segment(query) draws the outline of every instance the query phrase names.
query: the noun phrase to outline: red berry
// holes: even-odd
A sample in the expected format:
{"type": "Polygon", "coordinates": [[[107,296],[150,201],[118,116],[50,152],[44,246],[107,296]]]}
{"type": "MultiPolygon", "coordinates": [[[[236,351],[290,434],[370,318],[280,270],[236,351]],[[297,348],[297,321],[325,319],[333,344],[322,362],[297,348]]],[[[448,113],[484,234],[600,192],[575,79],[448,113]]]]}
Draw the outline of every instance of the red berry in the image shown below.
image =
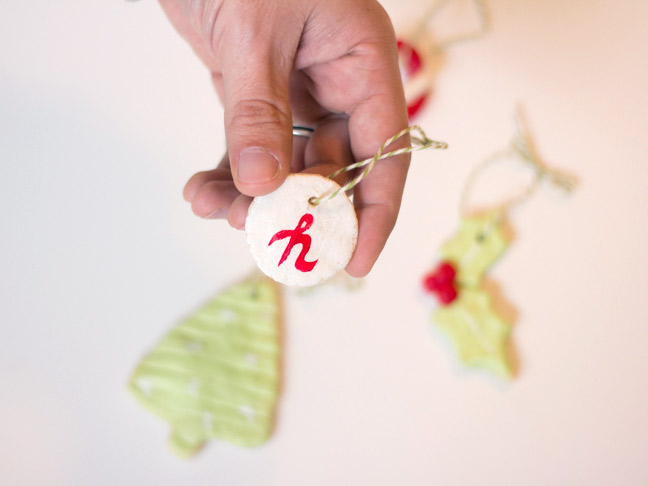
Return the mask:
{"type": "Polygon", "coordinates": [[[456,271],[452,264],[447,261],[442,261],[438,266],[435,272],[438,281],[443,284],[450,284],[453,282],[456,275],[456,271]]]}
{"type": "Polygon", "coordinates": [[[438,299],[442,305],[448,305],[452,303],[456,299],[458,295],[456,288],[451,284],[449,284],[442,287],[437,293],[438,299]]]}
{"type": "Polygon", "coordinates": [[[456,276],[456,271],[453,265],[447,261],[441,261],[435,270],[424,277],[423,286],[427,292],[436,294],[438,299],[442,305],[448,305],[454,301],[457,297],[458,293],[454,284],[454,280],[456,276]]]}
{"type": "Polygon", "coordinates": [[[430,273],[425,276],[423,281],[423,285],[424,289],[428,292],[436,292],[442,287],[435,274],[436,273],[430,273]]]}

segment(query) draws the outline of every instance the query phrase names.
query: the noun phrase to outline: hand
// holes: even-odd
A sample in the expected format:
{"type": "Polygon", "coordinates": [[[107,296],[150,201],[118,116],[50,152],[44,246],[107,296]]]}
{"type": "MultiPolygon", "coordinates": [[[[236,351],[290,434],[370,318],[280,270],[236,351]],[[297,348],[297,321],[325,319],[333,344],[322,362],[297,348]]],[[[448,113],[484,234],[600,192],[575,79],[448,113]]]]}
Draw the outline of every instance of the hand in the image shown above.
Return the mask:
{"type": "MultiPolygon", "coordinates": [[[[243,228],[252,197],[270,193],[280,186],[289,173],[302,171],[328,175],[343,166],[373,156],[382,143],[407,126],[407,114],[398,64],[395,36],[388,16],[376,0],[159,0],[172,23],[211,72],[215,87],[224,106],[227,152],[218,168],[194,175],[185,186],[184,197],[191,202],[194,213],[201,217],[226,218],[235,228],[243,228]],[[315,128],[311,139],[293,139],[292,124],[315,128]]],[[[354,202],[359,222],[359,232],[356,250],[346,269],[350,275],[360,277],[368,273],[378,257],[396,221],[409,163],[409,155],[380,161],[371,173],[354,191],[354,202]]]]}

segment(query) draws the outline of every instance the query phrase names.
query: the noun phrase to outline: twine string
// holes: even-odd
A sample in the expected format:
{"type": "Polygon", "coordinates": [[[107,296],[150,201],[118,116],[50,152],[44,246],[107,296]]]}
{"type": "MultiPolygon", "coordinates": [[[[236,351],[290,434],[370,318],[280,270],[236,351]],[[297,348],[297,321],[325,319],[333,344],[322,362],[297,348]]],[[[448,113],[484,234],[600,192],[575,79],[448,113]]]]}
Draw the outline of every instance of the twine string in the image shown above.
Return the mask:
{"type": "MultiPolygon", "coordinates": [[[[434,52],[441,52],[455,45],[468,41],[476,40],[484,36],[490,30],[490,21],[488,16],[486,7],[483,0],[473,0],[479,23],[478,29],[472,32],[457,35],[437,44],[434,48],[434,52]]],[[[448,5],[455,0],[437,0],[427,11],[423,16],[414,32],[413,39],[415,41],[421,38],[427,29],[430,22],[448,5]]]]}
{"type": "Polygon", "coordinates": [[[346,184],[330,194],[310,198],[308,202],[312,205],[316,205],[334,198],[339,194],[351,190],[367,177],[378,161],[404,154],[429,149],[445,149],[449,146],[444,142],[435,141],[428,138],[423,130],[418,126],[414,125],[402,130],[382,144],[374,156],[365,160],[351,164],[336,171],[328,176],[329,179],[333,179],[339,175],[350,171],[364,167],[364,170],[346,184]],[[409,146],[384,153],[388,146],[399,139],[408,135],[410,136],[411,146],[409,146]]]}
{"type": "Polygon", "coordinates": [[[469,196],[477,179],[492,166],[505,160],[512,159],[520,163],[525,167],[533,171],[533,180],[521,194],[501,204],[496,209],[500,215],[496,219],[501,220],[505,212],[526,202],[538,189],[541,183],[545,181],[560,190],[565,194],[569,194],[576,188],[574,179],[560,172],[549,168],[540,157],[530,136],[520,108],[517,108],[514,118],[516,133],[509,148],[498,152],[486,159],[474,168],[468,177],[461,194],[460,203],[460,214],[466,216],[467,212],[469,196]]]}

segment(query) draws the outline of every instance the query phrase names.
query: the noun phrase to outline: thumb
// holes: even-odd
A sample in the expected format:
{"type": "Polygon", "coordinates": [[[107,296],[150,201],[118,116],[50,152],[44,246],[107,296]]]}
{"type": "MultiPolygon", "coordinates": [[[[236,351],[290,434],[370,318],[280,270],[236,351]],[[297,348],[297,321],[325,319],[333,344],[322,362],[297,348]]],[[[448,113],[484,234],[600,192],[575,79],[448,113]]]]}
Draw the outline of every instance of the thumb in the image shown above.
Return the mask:
{"type": "Polygon", "coordinates": [[[231,45],[236,47],[224,59],[222,66],[224,91],[225,125],[227,145],[234,182],[241,193],[250,196],[258,196],[272,192],[282,184],[290,170],[292,154],[292,120],[289,96],[290,77],[298,42],[285,42],[286,36],[275,32],[265,35],[256,28],[268,31],[267,23],[256,24],[249,19],[250,27],[237,25],[237,40],[231,45]],[[255,34],[249,35],[248,29],[255,34]]]}

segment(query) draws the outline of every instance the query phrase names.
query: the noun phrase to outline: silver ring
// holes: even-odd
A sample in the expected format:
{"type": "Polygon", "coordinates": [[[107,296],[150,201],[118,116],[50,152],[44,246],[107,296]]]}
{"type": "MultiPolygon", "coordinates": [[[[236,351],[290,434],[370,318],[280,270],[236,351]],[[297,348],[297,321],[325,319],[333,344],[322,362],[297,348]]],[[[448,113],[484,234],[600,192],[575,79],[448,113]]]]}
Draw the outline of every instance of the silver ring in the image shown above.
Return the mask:
{"type": "Polygon", "coordinates": [[[293,126],[293,130],[292,132],[294,136],[303,137],[309,138],[312,134],[314,131],[314,129],[306,127],[300,126],[293,126]]]}

